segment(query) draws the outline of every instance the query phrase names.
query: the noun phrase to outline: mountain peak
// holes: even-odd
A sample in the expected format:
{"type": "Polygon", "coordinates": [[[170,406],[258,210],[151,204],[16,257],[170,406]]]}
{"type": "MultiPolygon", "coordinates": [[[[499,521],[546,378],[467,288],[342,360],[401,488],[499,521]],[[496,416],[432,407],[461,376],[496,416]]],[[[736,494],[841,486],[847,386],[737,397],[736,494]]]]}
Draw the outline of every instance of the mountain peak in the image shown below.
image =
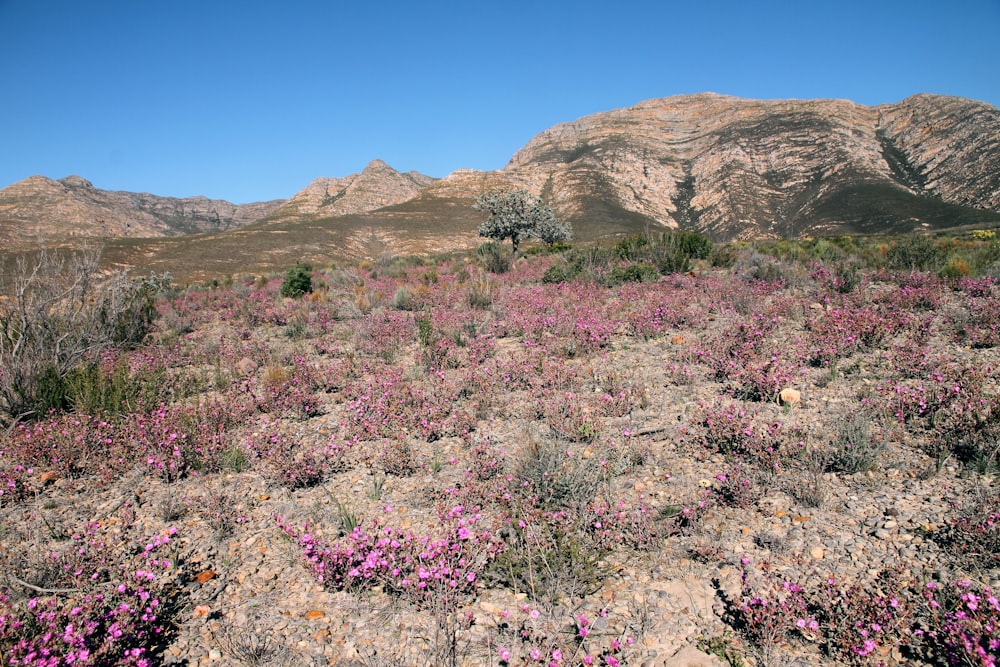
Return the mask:
{"type": "Polygon", "coordinates": [[[324,218],[363,213],[401,203],[415,197],[436,179],[414,172],[400,173],[380,159],[373,159],[360,174],[355,174],[342,178],[319,178],[297,193],[272,215],[271,219],[289,220],[307,218],[324,218]]]}
{"type": "Polygon", "coordinates": [[[387,170],[395,172],[397,171],[381,159],[372,159],[365,168],[362,173],[373,171],[382,171],[387,170]]]}
{"type": "Polygon", "coordinates": [[[58,180],[61,183],[72,188],[95,189],[92,183],[88,180],[76,175],[70,175],[58,180]]]}

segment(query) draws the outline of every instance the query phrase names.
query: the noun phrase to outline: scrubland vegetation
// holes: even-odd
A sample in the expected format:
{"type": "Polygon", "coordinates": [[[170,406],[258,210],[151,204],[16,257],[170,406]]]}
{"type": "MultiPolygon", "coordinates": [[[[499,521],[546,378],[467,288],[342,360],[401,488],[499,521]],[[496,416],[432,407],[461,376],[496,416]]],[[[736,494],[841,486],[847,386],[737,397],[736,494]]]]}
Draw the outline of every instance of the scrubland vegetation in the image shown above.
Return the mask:
{"type": "Polygon", "coordinates": [[[995,665],[1000,651],[1000,494],[995,483],[1000,447],[997,347],[1000,342],[1000,245],[988,230],[957,236],[831,239],[716,245],[691,232],[633,237],[612,246],[530,248],[518,259],[494,244],[467,255],[385,260],[342,267],[293,267],[283,276],[236,276],[207,285],[172,286],[163,277],[101,281],[94,271],[66,261],[40,264],[45,279],[32,281],[28,264],[0,308],[0,410],[0,662],[11,665],[223,664],[639,665],[671,646],[644,590],[659,581],[693,574],[714,590],[709,607],[680,638],[732,665],[829,664],[995,665]],[[386,645],[364,644],[366,614],[388,628],[386,645]],[[281,566],[258,581],[276,552],[281,566]]]}

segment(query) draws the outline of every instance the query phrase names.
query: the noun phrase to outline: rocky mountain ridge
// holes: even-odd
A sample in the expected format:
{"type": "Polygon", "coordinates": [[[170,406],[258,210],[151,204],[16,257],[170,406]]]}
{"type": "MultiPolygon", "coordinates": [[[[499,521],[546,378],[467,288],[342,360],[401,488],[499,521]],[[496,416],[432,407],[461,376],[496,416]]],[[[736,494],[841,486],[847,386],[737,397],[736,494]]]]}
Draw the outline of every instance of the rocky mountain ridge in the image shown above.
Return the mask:
{"type": "Polygon", "coordinates": [[[282,200],[237,205],[223,200],[214,200],[199,196],[184,198],[163,197],[147,193],[135,193],[97,189],[86,179],[73,175],[57,180],[35,175],[0,190],[0,241],[6,248],[34,245],[39,238],[54,241],[84,237],[160,237],[194,233],[221,232],[243,226],[268,215],[281,204],[282,200]]]}
{"type": "Polygon", "coordinates": [[[437,179],[415,172],[400,173],[381,160],[374,160],[360,173],[341,178],[319,177],[281,205],[272,215],[276,218],[329,218],[375,210],[404,202],[416,196],[425,188],[434,183],[437,179]]]}
{"type": "Polygon", "coordinates": [[[586,217],[595,197],[622,216],[638,215],[659,226],[695,228],[721,239],[869,231],[892,231],[949,226],[971,215],[960,206],[995,212],[1000,210],[1000,109],[972,100],[920,94],[897,104],[869,107],[842,100],[748,100],[712,94],[654,99],[632,107],[588,116],[541,132],[513,157],[504,170],[534,185],[565,217],[586,217]],[[879,206],[878,201],[895,202],[895,211],[879,206]]]}
{"type": "MultiPolygon", "coordinates": [[[[1000,223],[1000,109],[978,101],[933,95],[916,95],[895,104],[866,106],[843,100],[754,100],[705,93],[648,100],[631,107],[594,114],[544,130],[516,153],[502,170],[487,172],[461,169],[440,180],[414,172],[401,173],[376,159],[360,173],[341,178],[318,178],[289,199],[240,206],[198,197],[181,199],[99,190],[77,176],[56,181],[34,176],[0,191],[0,243],[9,248],[33,244],[37,236],[165,237],[194,232],[223,232],[202,243],[207,257],[214,243],[223,256],[253,235],[275,239],[311,235],[311,248],[318,253],[367,257],[376,252],[419,252],[466,247],[477,243],[473,197],[492,187],[523,187],[546,198],[560,216],[572,221],[579,242],[667,227],[697,229],[718,240],[871,232],[903,232],[1000,223]]],[[[271,254],[287,251],[275,246],[271,254]]]]}

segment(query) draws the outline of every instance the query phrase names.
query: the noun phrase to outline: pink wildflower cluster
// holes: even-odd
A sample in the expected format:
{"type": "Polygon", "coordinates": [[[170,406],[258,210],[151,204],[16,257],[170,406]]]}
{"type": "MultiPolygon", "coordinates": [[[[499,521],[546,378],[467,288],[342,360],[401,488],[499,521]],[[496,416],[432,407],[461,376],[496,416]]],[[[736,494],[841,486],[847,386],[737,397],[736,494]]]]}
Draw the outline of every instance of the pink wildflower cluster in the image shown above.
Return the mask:
{"type": "Polygon", "coordinates": [[[502,550],[502,544],[492,531],[483,526],[484,516],[457,504],[441,516],[442,528],[439,534],[420,535],[386,526],[376,519],[368,528],[358,526],[348,535],[335,543],[328,543],[308,532],[308,526],[301,532],[279,520],[279,526],[301,546],[304,558],[318,580],[332,590],[365,590],[377,586],[425,608],[440,604],[442,600],[453,606],[475,591],[485,565],[502,550]]]}
{"type": "Polygon", "coordinates": [[[566,625],[566,619],[543,612],[533,605],[524,604],[514,613],[507,610],[501,612],[498,630],[500,647],[496,651],[501,665],[512,667],[576,667],[583,666],[620,667],[627,664],[633,653],[634,638],[626,634],[610,632],[607,620],[608,612],[604,608],[598,611],[595,619],[584,613],[577,613],[571,620],[572,633],[560,633],[560,626],[566,625]]]}
{"type": "Polygon", "coordinates": [[[1000,662],[1000,601],[991,588],[974,584],[966,580],[957,580],[948,587],[931,582],[927,584],[923,592],[926,607],[924,624],[913,633],[925,645],[927,653],[938,661],[950,666],[971,665],[978,667],[996,667],[1000,662]]]}
{"type": "Polygon", "coordinates": [[[54,554],[52,558],[55,571],[59,573],[59,590],[71,590],[73,594],[55,593],[24,599],[16,598],[11,591],[0,592],[0,653],[7,664],[35,667],[53,667],[57,665],[125,665],[148,667],[157,663],[149,648],[160,643],[170,628],[169,603],[162,598],[163,577],[173,565],[159,553],[171,540],[176,531],[172,529],[148,542],[131,564],[115,561],[110,548],[99,538],[97,526],[88,526],[84,533],[73,536],[71,549],[64,554],[54,554]]]}

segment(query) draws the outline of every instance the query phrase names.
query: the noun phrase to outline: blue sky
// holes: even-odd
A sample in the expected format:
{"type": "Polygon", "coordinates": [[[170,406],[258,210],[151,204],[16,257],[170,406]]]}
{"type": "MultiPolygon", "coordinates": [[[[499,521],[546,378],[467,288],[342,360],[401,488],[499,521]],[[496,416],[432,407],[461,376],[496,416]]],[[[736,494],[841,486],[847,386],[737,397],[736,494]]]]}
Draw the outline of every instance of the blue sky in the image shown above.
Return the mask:
{"type": "Polygon", "coordinates": [[[54,178],[77,173],[101,188],[180,196],[204,195],[238,203],[288,197],[319,176],[346,176],[379,157],[400,171],[413,170],[441,178],[457,168],[498,169],[535,134],[557,123],[659,97],[707,91],[753,98],[845,98],[864,104],[890,103],[921,92],[972,97],[1000,107],[1000,0],[721,2],[541,0],[401,2],[150,0],[0,0],[0,188],[37,173],[54,178]]]}

